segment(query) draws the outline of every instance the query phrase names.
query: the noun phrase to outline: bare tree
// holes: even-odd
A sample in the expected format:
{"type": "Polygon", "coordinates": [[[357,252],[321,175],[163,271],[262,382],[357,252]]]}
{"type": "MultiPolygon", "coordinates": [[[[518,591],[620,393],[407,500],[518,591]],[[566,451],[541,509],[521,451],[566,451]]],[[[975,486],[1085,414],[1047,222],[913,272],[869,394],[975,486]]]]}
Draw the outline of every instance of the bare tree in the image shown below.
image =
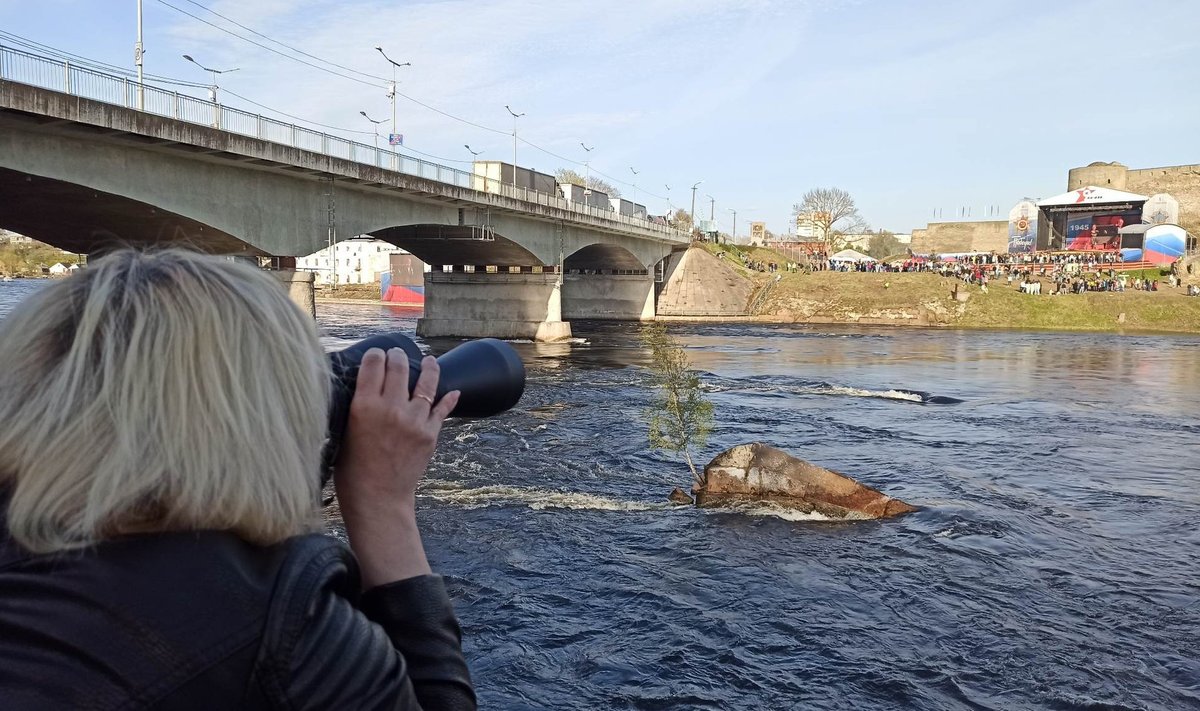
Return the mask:
{"type": "Polygon", "coordinates": [[[594,176],[587,176],[586,178],[574,170],[565,168],[560,168],[554,173],[559,183],[573,184],[586,187],[590,189],[604,193],[610,197],[616,198],[620,196],[619,189],[607,182],[594,176]]]}
{"type": "MultiPolygon", "coordinates": [[[[847,226],[860,218],[854,200],[849,193],[838,188],[817,188],[809,191],[803,196],[801,201],[793,205],[793,217],[800,223],[806,222],[812,225],[814,230],[822,241],[828,243],[837,228],[847,226]]],[[[849,234],[842,229],[842,234],[849,234]]]]}
{"type": "Polygon", "coordinates": [[[678,229],[689,233],[693,228],[691,216],[689,212],[679,207],[668,219],[671,225],[678,229]]]}

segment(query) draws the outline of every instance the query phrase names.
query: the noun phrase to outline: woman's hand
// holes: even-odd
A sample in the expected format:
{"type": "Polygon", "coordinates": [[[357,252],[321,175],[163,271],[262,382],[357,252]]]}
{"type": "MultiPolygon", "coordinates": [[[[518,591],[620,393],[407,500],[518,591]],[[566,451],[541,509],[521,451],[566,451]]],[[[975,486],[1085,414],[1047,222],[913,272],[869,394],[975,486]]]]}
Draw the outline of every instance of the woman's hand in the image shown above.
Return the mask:
{"type": "Polygon", "coordinates": [[[434,403],[440,371],[435,358],[426,357],[411,397],[408,392],[409,364],[406,354],[400,349],[371,349],[362,358],[355,393],[351,402],[345,444],[335,469],[335,486],[351,546],[361,562],[364,589],[429,572],[415,519],[415,490],[433,454],[443,422],[459,401],[459,392],[453,391],[434,403]]]}

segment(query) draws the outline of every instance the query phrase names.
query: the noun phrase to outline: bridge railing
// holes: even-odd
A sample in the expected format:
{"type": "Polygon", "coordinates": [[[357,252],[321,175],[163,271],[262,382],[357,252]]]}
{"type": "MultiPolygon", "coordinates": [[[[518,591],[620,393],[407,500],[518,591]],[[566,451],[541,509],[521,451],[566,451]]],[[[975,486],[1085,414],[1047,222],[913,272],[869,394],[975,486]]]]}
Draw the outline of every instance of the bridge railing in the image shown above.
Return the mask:
{"type": "Polygon", "coordinates": [[[563,197],[519,187],[467,171],[402,154],[396,150],[383,149],[234,108],[177,91],[143,83],[139,101],[139,83],[134,79],[0,45],[0,80],[29,85],[198,125],[202,125],[233,133],[421,178],[604,219],[682,239],[688,236],[670,227],[641,218],[567,200],[563,197]]]}

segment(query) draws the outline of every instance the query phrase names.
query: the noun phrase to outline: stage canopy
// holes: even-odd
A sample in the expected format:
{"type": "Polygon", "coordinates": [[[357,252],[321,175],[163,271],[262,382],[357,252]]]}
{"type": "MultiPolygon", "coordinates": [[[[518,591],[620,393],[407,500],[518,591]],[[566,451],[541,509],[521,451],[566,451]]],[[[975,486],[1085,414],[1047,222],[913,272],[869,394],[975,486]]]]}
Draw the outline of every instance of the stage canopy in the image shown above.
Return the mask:
{"type": "Polygon", "coordinates": [[[852,249],[844,249],[831,256],[829,261],[848,261],[857,262],[868,261],[873,262],[878,260],[852,249]]]}
{"type": "Polygon", "coordinates": [[[1142,223],[1143,207],[1149,198],[1143,195],[1107,188],[1088,186],[1036,202],[1037,213],[1036,228],[1031,224],[1022,234],[1024,241],[1014,240],[1012,223],[1010,218],[1010,251],[1028,251],[1028,232],[1036,229],[1036,251],[1070,250],[1075,251],[1115,251],[1121,247],[1119,233],[1122,228],[1142,223]],[[1014,244],[1022,249],[1013,250],[1014,244]]]}
{"type": "Polygon", "coordinates": [[[1036,205],[1040,208],[1080,205],[1099,205],[1144,202],[1150,198],[1148,196],[1107,188],[1093,186],[1086,187],[1039,201],[1036,205]]]}

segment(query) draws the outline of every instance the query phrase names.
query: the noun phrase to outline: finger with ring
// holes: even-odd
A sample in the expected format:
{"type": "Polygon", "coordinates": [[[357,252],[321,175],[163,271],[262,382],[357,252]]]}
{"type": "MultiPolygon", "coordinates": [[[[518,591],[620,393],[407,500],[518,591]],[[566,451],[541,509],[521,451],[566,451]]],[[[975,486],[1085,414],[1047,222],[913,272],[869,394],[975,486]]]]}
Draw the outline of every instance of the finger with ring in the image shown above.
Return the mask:
{"type": "Polygon", "coordinates": [[[418,393],[414,393],[414,398],[419,398],[428,402],[431,407],[434,405],[434,399],[427,395],[418,393]]]}

